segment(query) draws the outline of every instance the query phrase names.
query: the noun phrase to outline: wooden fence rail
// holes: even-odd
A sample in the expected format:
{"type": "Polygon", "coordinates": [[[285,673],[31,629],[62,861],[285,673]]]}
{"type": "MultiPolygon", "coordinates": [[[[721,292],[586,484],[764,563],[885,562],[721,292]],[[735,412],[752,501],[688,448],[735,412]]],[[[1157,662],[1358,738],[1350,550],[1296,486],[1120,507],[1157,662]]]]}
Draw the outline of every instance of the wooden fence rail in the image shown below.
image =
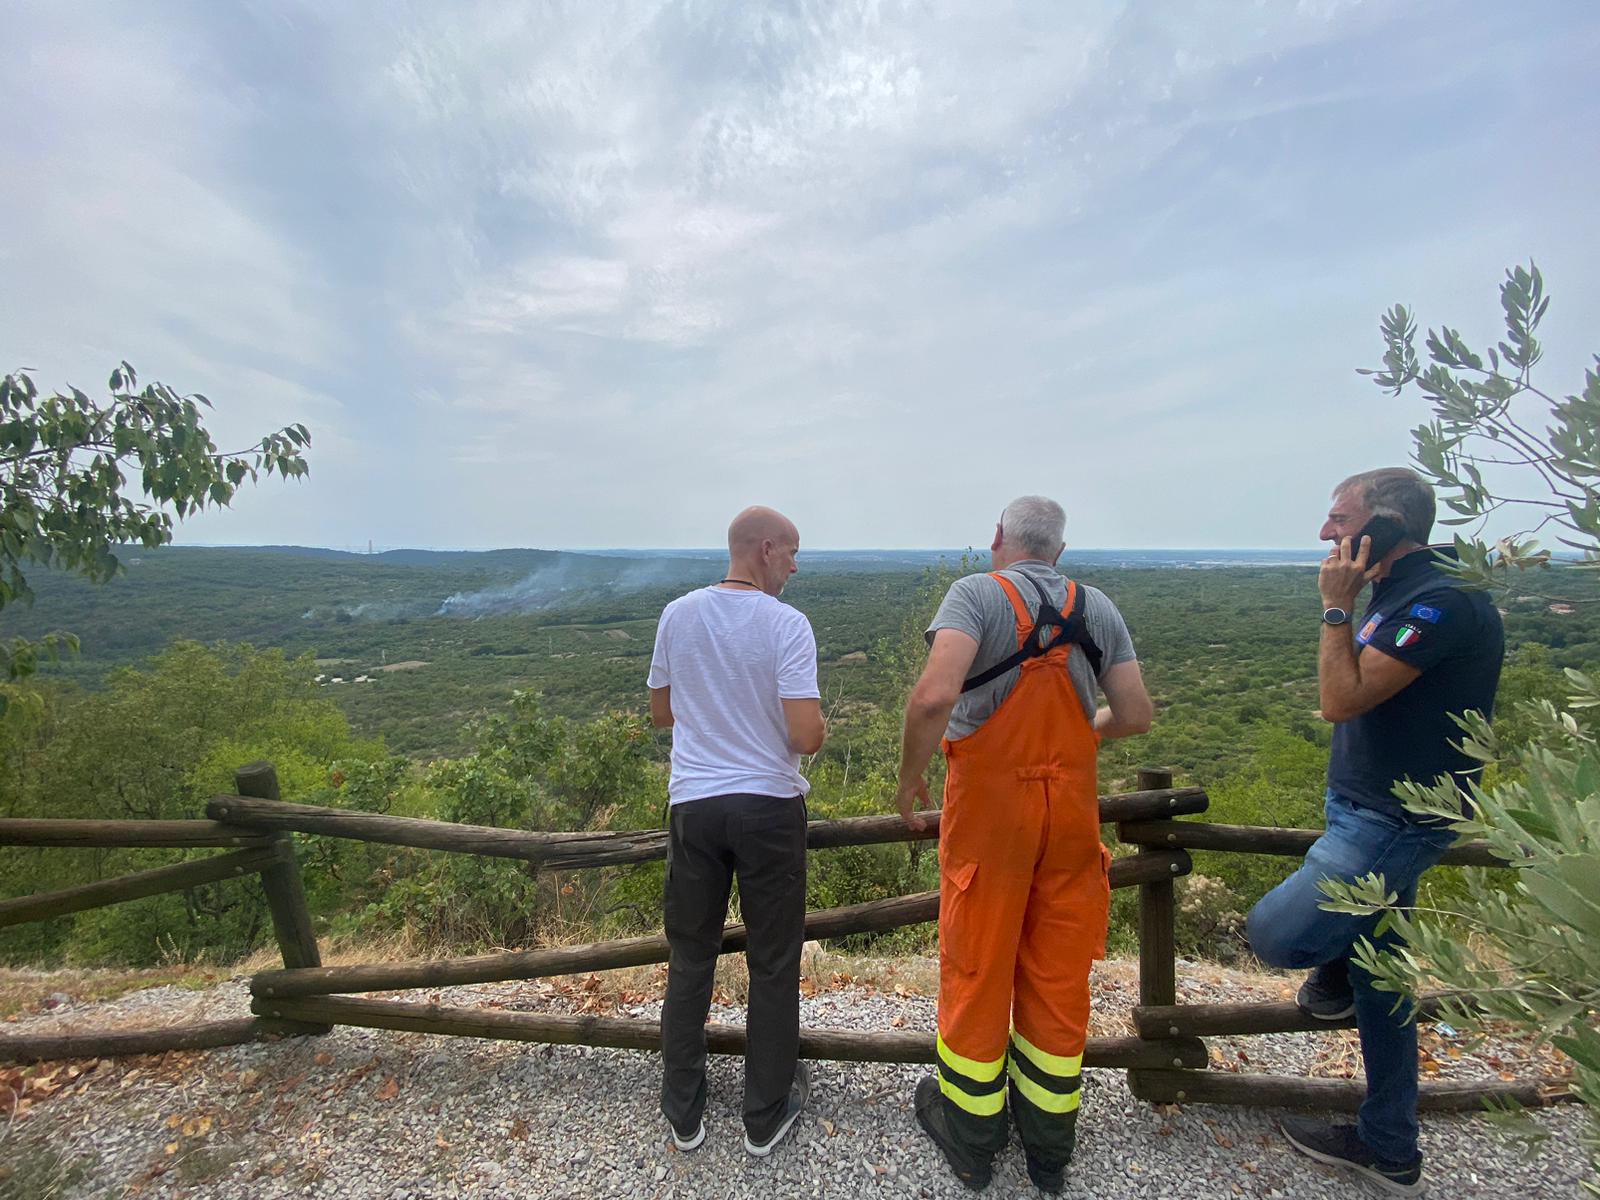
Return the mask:
{"type": "MultiPolygon", "coordinates": [[[[271,764],[255,762],[236,772],[236,795],[214,797],[205,821],[0,820],[0,845],[51,847],[231,847],[231,852],[42,895],[0,901],[0,927],[251,874],[260,875],[285,967],[261,972],[251,979],[254,1018],[161,1029],[43,1036],[0,1036],[0,1060],[22,1062],[211,1047],[285,1035],[324,1032],[336,1024],[442,1034],[658,1050],[658,1022],[454,1007],[349,995],[581,973],[664,962],[669,955],[665,936],[415,962],[323,967],[290,834],[299,833],[521,860],[543,869],[582,869],[653,861],[666,856],[666,831],[529,832],[284,803],[271,764]]],[[[1321,1030],[1354,1023],[1313,1021],[1291,1004],[1178,1004],[1176,984],[1176,879],[1191,872],[1190,850],[1304,856],[1318,831],[1251,828],[1172,819],[1205,812],[1209,802],[1202,788],[1173,788],[1170,771],[1140,771],[1138,791],[1100,797],[1100,817],[1138,852],[1112,862],[1111,886],[1139,888],[1140,1002],[1132,1014],[1136,1037],[1090,1038],[1083,1065],[1127,1070],[1133,1094],[1146,1101],[1354,1109],[1365,1091],[1356,1081],[1239,1074],[1209,1069],[1205,1037],[1321,1030]]],[[[821,1059],[922,1063],[935,1062],[933,1035],[921,1032],[802,1029],[801,1055],[821,1059]]],[[[807,913],[806,938],[822,939],[889,930],[937,919],[937,891],[807,913]]],[[[1560,1082],[1423,1083],[1420,1102],[1424,1109],[1470,1109],[1496,1099],[1534,1105],[1571,1097],[1560,1082]]],[[[914,833],[896,815],[810,822],[807,843],[813,849],[937,839],[939,813],[914,833]]],[[[746,1034],[739,1026],[709,1025],[708,1044],[714,1053],[743,1054],[746,1034]]],[[[1508,867],[1481,844],[1455,846],[1442,860],[1448,864],[1508,867]]],[[[722,953],[740,952],[747,941],[742,924],[725,927],[722,953]]],[[[1444,997],[1424,997],[1419,1019],[1435,1017],[1444,997]]]]}
{"type": "MultiPolygon", "coordinates": [[[[665,859],[668,838],[665,830],[581,833],[525,831],[352,811],[239,796],[219,796],[208,802],[207,813],[217,821],[258,830],[291,831],[418,848],[524,860],[547,869],[580,869],[665,859]]],[[[816,849],[937,839],[940,813],[928,812],[928,828],[912,832],[896,814],[809,822],[807,848],[816,849]]],[[[1101,823],[1128,822],[1204,811],[1208,801],[1202,788],[1164,789],[1107,795],[1100,798],[1101,823]]]]}
{"type": "MultiPolygon", "coordinates": [[[[251,979],[252,994],[260,997],[286,997],[401,990],[549,977],[667,962],[670,947],[663,934],[589,944],[424,961],[262,971],[251,979]]],[[[932,891],[807,913],[805,921],[805,939],[816,940],[879,932],[936,920],[940,893],[932,891]]],[[[1188,870],[1188,855],[1182,851],[1159,851],[1114,861],[1110,872],[1112,888],[1135,886],[1153,878],[1167,879],[1188,870]]],[[[744,924],[726,925],[720,953],[742,952],[748,943],[744,924]]]]}
{"type": "MultiPolygon", "coordinates": [[[[289,999],[256,999],[252,1008],[261,1015],[412,1032],[493,1038],[556,1044],[577,1044],[659,1051],[661,1026],[655,1021],[583,1015],[543,1014],[340,996],[320,996],[289,999]]],[[[936,1061],[934,1033],[896,1030],[869,1031],[813,1028],[800,1030],[801,1057],[841,1061],[932,1063],[936,1061]]],[[[1205,1065],[1205,1048],[1198,1039],[1151,1040],[1134,1037],[1089,1038],[1083,1065],[1091,1067],[1200,1067],[1205,1065]]],[[[745,1029],[739,1026],[709,1024],[708,1046],[713,1053],[742,1054],[745,1049],[745,1029]]]]}

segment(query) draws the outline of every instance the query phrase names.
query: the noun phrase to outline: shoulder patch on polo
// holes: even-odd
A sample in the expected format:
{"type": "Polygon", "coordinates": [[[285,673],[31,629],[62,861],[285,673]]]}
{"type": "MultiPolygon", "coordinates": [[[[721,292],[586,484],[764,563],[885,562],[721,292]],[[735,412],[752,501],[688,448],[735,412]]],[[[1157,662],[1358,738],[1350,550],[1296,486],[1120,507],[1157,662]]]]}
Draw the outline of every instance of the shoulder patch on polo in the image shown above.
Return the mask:
{"type": "Polygon", "coordinates": [[[1414,644],[1422,638],[1422,629],[1408,621],[1401,625],[1395,633],[1394,644],[1397,648],[1404,648],[1414,644]]]}
{"type": "Polygon", "coordinates": [[[1407,615],[1434,625],[1441,621],[1444,614],[1441,609],[1418,603],[1412,605],[1407,615]]]}
{"type": "Polygon", "coordinates": [[[1357,637],[1358,642],[1364,645],[1369,643],[1383,622],[1383,614],[1374,612],[1359,630],[1357,637]]]}

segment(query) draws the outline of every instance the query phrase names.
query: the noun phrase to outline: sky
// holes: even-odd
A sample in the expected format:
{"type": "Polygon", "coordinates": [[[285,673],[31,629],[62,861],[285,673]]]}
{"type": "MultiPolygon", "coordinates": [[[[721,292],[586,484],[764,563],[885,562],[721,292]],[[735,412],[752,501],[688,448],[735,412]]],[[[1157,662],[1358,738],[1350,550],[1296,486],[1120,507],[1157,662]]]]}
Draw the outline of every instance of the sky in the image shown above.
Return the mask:
{"type": "Polygon", "coordinates": [[[1379,362],[1378,315],[1396,301],[1482,345],[1499,334],[1497,289],[1505,267],[1536,260],[1552,296],[1539,379],[1561,393],[1577,390],[1599,342],[1600,8],[1587,0],[1492,2],[801,2],[341,3],[8,3],[0,89],[0,367],[101,393],[117,361],[216,404],[208,425],[220,447],[234,450],[291,421],[311,428],[310,478],[266,483],[181,526],[180,543],[399,547],[713,546],[741,506],[770,503],[795,518],[804,547],[985,546],[1008,499],[1036,491],[1064,503],[1069,547],[1311,546],[1335,481],[1361,468],[1405,462],[1424,399],[1386,396],[1354,371],[1379,362]]]}

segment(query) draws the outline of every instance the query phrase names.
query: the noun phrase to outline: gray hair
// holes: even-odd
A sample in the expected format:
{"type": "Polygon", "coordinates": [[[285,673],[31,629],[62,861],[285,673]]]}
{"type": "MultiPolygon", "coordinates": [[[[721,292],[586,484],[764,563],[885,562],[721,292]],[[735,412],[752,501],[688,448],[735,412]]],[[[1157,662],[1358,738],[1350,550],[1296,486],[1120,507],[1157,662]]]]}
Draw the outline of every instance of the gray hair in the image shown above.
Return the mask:
{"type": "Polygon", "coordinates": [[[1436,502],[1433,487],[1414,470],[1403,466],[1371,470],[1350,476],[1339,484],[1332,493],[1334,499],[1350,491],[1360,500],[1371,516],[1382,516],[1394,519],[1402,525],[1408,539],[1419,544],[1427,544],[1436,516],[1436,502]]]}
{"type": "Polygon", "coordinates": [[[1036,495],[1028,495],[1013,500],[1002,513],[1000,524],[1004,543],[1021,549],[1035,557],[1049,561],[1059,553],[1064,541],[1065,514],[1061,506],[1051,499],[1036,495]]]}

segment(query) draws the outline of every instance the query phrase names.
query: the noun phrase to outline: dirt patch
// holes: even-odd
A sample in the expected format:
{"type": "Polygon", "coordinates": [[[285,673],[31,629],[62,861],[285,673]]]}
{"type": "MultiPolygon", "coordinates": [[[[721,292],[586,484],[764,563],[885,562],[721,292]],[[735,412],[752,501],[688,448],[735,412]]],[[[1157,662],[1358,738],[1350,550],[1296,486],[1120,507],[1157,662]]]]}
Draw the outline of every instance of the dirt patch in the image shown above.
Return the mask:
{"type": "Polygon", "coordinates": [[[603,636],[609,640],[618,641],[628,641],[632,639],[630,634],[624,630],[618,629],[609,629],[604,631],[603,636]]]}
{"type": "Polygon", "coordinates": [[[415,660],[407,660],[381,666],[377,669],[384,672],[409,671],[420,669],[429,665],[427,661],[415,660]]]}

